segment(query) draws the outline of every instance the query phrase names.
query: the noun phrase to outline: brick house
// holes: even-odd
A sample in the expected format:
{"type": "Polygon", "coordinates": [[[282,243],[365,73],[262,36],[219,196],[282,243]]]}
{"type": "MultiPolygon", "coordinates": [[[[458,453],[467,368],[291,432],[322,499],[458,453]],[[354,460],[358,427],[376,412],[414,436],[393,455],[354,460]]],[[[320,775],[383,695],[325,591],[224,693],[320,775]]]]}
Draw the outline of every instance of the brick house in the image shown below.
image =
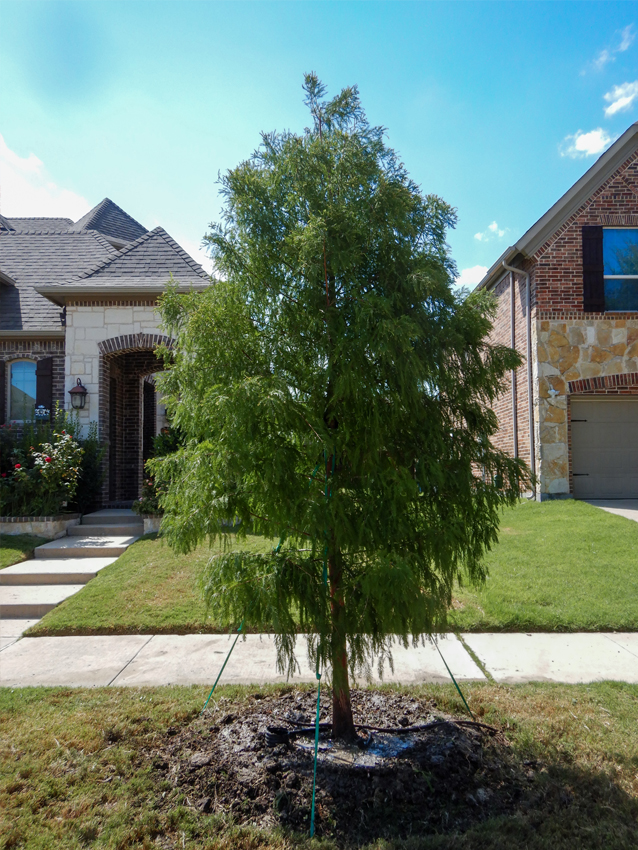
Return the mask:
{"type": "Polygon", "coordinates": [[[477,287],[492,290],[498,304],[492,339],[516,347],[526,360],[510,378],[508,387],[495,406],[501,428],[494,443],[529,463],[538,477],[536,498],[638,498],[638,123],[631,126],[562,198],[495,262],[477,287]]]}
{"type": "Polygon", "coordinates": [[[57,403],[67,410],[71,407],[69,391],[80,382],[87,392],[83,409],[78,412],[84,426],[95,420],[106,449],[102,504],[129,502],[139,495],[144,463],[160,423],[153,376],[162,368],[154,352],[157,344],[168,341],[161,329],[156,303],[171,275],[183,290],[201,289],[210,284],[210,276],[159,226],[150,232],[110,200],[105,199],[77,222],[62,218],[0,218],[0,424],[49,416],[57,403]]]}

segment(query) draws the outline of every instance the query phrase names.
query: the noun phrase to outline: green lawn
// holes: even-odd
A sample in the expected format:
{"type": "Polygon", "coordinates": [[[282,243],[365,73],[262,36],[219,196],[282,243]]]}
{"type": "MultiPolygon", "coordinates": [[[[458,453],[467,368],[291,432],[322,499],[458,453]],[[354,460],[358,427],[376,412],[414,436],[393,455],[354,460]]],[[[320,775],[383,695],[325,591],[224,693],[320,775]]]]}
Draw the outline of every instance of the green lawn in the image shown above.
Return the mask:
{"type": "MultiPolygon", "coordinates": [[[[152,766],[158,746],[166,743],[167,729],[177,733],[187,724],[204,737],[211,723],[237,714],[256,691],[286,692],[291,688],[220,688],[210,718],[198,719],[208,689],[196,688],[47,689],[39,688],[0,689],[0,848],[25,850],[99,848],[189,848],[193,850],[333,850],[341,846],[329,836],[311,841],[306,833],[292,833],[280,828],[264,831],[234,823],[230,816],[204,814],[169,781],[158,777],[152,766]]],[[[428,835],[418,831],[411,837],[347,845],[376,850],[573,850],[633,850],[638,844],[638,687],[613,683],[578,686],[535,684],[511,687],[475,683],[465,688],[471,705],[483,720],[504,730],[517,771],[529,789],[510,815],[490,816],[477,825],[428,835]]],[[[460,700],[451,685],[399,689],[418,700],[434,698],[441,712],[462,713],[460,700]]],[[[322,770],[316,779],[321,790],[322,770]]]]}
{"type": "MultiPolygon", "coordinates": [[[[201,546],[189,555],[176,555],[162,539],[152,535],[136,542],[113,564],[105,568],[79,592],[51,611],[29,631],[28,635],[89,635],[139,633],[156,634],[171,634],[219,631],[215,623],[208,619],[198,586],[199,573],[213,553],[221,551],[220,547],[201,546]]],[[[272,551],[274,543],[258,536],[249,535],[240,542],[243,550],[258,552],[272,551]]]]}
{"type": "Polygon", "coordinates": [[[33,556],[33,550],[38,546],[48,542],[46,539],[36,536],[27,534],[15,535],[6,535],[2,534],[0,537],[0,569],[28,559],[33,556]]]}
{"type": "Polygon", "coordinates": [[[539,503],[526,501],[504,512],[499,543],[487,557],[490,574],[485,586],[479,590],[468,588],[456,592],[459,606],[452,614],[453,623],[459,630],[480,631],[525,631],[638,630],[638,523],[608,513],[582,502],[569,500],[539,503]]]}
{"type": "MultiPolygon", "coordinates": [[[[485,586],[479,590],[468,588],[458,589],[451,617],[451,628],[466,631],[527,631],[638,630],[638,524],[574,500],[539,503],[524,502],[504,512],[499,543],[488,556],[490,575],[485,586]]],[[[100,572],[82,591],[52,610],[28,634],[51,635],[125,633],[181,633],[218,630],[216,624],[208,619],[197,585],[200,570],[212,552],[206,545],[187,556],[175,555],[163,540],[146,538],[131,546],[117,562],[100,572]]],[[[269,551],[274,542],[250,535],[237,544],[253,551],[269,551]]]]}

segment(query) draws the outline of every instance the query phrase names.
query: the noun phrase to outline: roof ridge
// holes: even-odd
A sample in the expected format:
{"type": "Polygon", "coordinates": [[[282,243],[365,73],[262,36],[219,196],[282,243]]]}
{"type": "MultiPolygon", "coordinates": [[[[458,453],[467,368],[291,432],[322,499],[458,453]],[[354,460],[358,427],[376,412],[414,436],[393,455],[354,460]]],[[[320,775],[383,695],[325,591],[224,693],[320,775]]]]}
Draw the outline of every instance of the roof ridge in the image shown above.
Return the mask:
{"type": "Polygon", "coordinates": [[[200,264],[185,251],[168,233],[160,225],[151,232],[158,232],[165,240],[199,276],[203,276],[210,280],[211,277],[200,264]]]}
{"type": "Polygon", "coordinates": [[[86,216],[90,214],[90,216],[87,220],[87,225],[81,229],[94,229],[89,226],[97,217],[99,213],[106,205],[109,201],[108,197],[106,197],[94,207],[78,219],[74,224],[78,223],[86,216]]]}
{"type": "MultiPolygon", "coordinates": [[[[73,279],[78,280],[84,279],[94,274],[99,270],[105,267],[120,257],[124,256],[151,237],[154,231],[148,231],[134,241],[130,243],[120,250],[112,249],[115,253],[73,279]]],[[[112,247],[109,242],[109,247],[112,247]]]]}
{"type": "Polygon", "coordinates": [[[147,232],[147,228],[134,218],[121,207],[109,198],[106,197],[73,224],[77,225],[80,222],[87,216],[89,216],[81,229],[95,229],[91,225],[95,223],[99,218],[102,212],[109,207],[114,208],[140,228],[147,232]]]}
{"type": "Polygon", "coordinates": [[[0,213],[0,225],[8,232],[14,231],[15,229],[8,219],[3,216],[0,213]]]}
{"type": "Polygon", "coordinates": [[[199,277],[203,277],[209,280],[210,276],[205,271],[160,225],[152,230],[147,232],[134,241],[104,260],[79,275],[72,278],[72,280],[77,281],[87,279],[116,261],[130,253],[147,241],[156,237],[161,237],[199,277]]]}
{"type": "Polygon", "coordinates": [[[72,219],[66,216],[6,216],[4,217],[10,220],[48,220],[57,221],[62,220],[67,221],[70,223],[74,223],[72,219]]]}

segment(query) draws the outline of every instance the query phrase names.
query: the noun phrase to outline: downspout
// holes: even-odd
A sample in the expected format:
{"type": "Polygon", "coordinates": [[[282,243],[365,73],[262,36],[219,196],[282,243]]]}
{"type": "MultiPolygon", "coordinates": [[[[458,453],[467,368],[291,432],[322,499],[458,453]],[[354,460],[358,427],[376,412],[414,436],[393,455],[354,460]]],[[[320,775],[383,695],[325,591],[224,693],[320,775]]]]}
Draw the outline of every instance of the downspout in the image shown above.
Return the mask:
{"type": "MultiPolygon", "coordinates": [[[[528,409],[529,415],[528,419],[530,454],[530,469],[535,475],[535,453],[534,430],[532,362],[530,276],[527,271],[507,265],[503,260],[502,265],[505,270],[510,272],[512,276],[511,297],[511,328],[512,348],[515,348],[515,331],[514,318],[515,314],[514,285],[514,274],[524,275],[526,282],[526,327],[527,369],[528,409]]],[[[515,370],[512,374],[513,411],[514,425],[516,429],[516,401],[515,370]]],[[[515,431],[515,456],[518,456],[516,430],[515,431]]]]}

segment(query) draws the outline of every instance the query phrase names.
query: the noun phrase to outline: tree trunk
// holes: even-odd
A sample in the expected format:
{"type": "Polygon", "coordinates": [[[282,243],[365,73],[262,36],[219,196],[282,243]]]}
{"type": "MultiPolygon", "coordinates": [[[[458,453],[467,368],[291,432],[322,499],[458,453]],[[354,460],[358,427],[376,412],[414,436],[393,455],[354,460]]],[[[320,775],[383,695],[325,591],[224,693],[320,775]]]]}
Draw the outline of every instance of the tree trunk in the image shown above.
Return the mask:
{"type": "Polygon", "coordinates": [[[332,555],[328,561],[331,601],[332,629],[331,646],[332,658],[333,700],[332,723],[332,737],[351,740],[357,737],[354,725],[351,704],[348,669],[345,610],[341,586],[342,574],[338,558],[332,555]]]}

